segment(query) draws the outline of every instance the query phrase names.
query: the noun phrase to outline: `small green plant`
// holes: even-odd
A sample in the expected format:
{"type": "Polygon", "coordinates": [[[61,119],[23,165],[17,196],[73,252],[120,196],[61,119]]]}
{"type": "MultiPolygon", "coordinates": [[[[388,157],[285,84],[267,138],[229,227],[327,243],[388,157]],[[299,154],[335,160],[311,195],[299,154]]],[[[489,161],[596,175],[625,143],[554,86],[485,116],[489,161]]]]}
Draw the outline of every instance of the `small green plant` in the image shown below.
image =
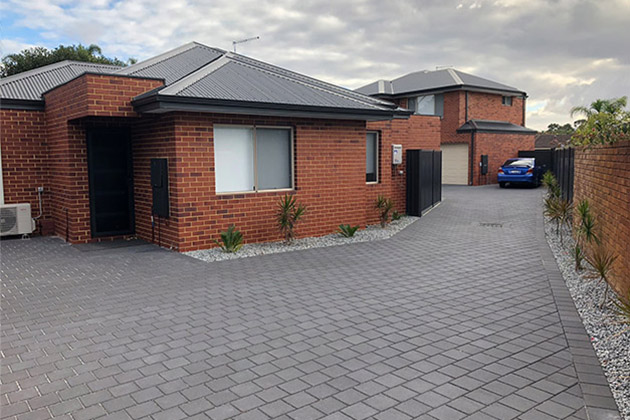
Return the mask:
{"type": "Polygon", "coordinates": [[[348,238],[353,237],[356,232],[359,228],[359,226],[352,226],[348,224],[341,224],[338,231],[342,236],[348,238]]]}
{"type": "Polygon", "coordinates": [[[392,218],[391,216],[392,221],[396,221],[401,219],[403,215],[396,210],[395,209],[392,213],[392,218]]]}
{"type": "Polygon", "coordinates": [[[542,184],[548,189],[548,193],[550,197],[560,198],[562,193],[558,182],[556,178],[551,171],[548,171],[543,174],[542,180],[542,184]]]}
{"type": "Polygon", "coordinates": [[[379,195],[376,200],[375,204],[375,208],[379,211],[379,215],[380,223],[381,227],[384,228],[389,220],[389,214],[393,207],[393,201],[389,198],[384,197],[383,195],[379,195]]]}
{"type": "Polygon", "coordinates": [[[614,302],[615,307],[615,311],[624,318],[623,323],[630,324],[630,288],[627,294],[624,298],[622,295],[616,295],[614,302]]]}
{"type": "Polygon", "coordinates": [[[597,245],[590,253],[585,256],[586,261],[591,265],[596,274],[599,278],[599,282],[605,282],[606,286],[604,297],[601,303],[602,308],[607,299],[608,291],[610,287],[610,272],[614,263],[618,256],[601,245],[597,245]]]}
{"type": "Polygon", "coordinates": [[[584,199],[575,207],[579,218],[575,231],[576,241],[575,252],[574,256],[576,265],[575,268],[577,272],[582,269],[583,251],[586,246],[594,243],[599,244],[600,242],[595,230],[595,219],[591,212],[588,200],[584,199]]]}
{"type": "Polygon", "coordinates": [[[221,242],[214,240],[221,248],[225,252],[230,253],[234,253],[241,249],[243,245],[243,237],[240,231],[236,229],[234,225],[228,226],[228,230],[220,233],[221,242]]]}
{"type": "Polygon", "coordinates": [[[286,242],[291,243],[295,236],[295,228],[298,222],[306,212],[306,207],[302,204],[298,204],[295,196],[289,196],[287,193],[280,201],[278,204],[278,209],[276,219],[279,229],[284,236],[286,242]]]}
{"type": "Polygon", "coordinates": [[[546,216],[556,223],[556,234],[559,235],[561,241],[561,245],[563,245],[563,235],[562,228],[571,222],[573,204],[566,200],[556,197],[551,196],[546,198],[544,204],[545,209],[544,211],[546,216]]]}

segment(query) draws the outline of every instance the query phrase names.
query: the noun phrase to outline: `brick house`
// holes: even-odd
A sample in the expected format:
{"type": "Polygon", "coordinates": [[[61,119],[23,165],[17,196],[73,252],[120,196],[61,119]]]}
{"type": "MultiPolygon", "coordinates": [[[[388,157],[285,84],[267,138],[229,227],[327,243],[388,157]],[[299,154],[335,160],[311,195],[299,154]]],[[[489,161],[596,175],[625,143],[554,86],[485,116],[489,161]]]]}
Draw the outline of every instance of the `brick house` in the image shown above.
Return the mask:
{"type": "Polygon", "coordinates": [[[497,168],[508,158],[517,156],[518,150],[534,150],[534,137],[536,132],[525,127],[525,115],[526,93],[509,86],[449,68],[440,70],[414,72],[390,81],[380,80],[359,88],[355,91],[393,102],[402,107],[414,111],[414,115],[405,123],[413,125],[415,116],[435,116],[441,120],[441,149],[443,153],[443,183],[448,184],[475,185],[483,185],[497,182],[497,168]],[[482,174],[480,167],[483,155],[488,155],[488,174],[482,174]]]}
{"type": "Polygon", "coordinates": [[[246,243],[281,239],[275,223],[276,204],[283,195],[294,194],[309,210],[299,229],[299,236],[323,235],[335,231],[340,223],[364,226],[378,221],[372,204],[379,193],[394,198],[398,210],[405,211],[405,166],[391,164],[391,143],[403,144],[403,151],[411,148],[440,149],[440,119],[430,116],[413,116],[413,124],[403,124],[410,112],[387,102],[233,53],[193,42],[127,68],[65,61],[8,77],[0,81],[1,203],[30,203],[40,233],[57,235],[74,244],[134,236],[181,251],[212,247],[219,233],[233,223],[243,233],[246,243]],[[40,206],[38,187],[43,187],[40,206]]]}

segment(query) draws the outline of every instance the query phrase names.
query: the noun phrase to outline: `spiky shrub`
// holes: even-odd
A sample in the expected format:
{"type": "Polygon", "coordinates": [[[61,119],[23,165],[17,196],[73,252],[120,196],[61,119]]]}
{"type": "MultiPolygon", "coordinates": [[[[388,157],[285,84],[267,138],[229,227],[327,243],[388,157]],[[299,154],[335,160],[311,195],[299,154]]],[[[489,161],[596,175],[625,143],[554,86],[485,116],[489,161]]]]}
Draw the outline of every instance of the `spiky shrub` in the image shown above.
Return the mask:
{"type": "Polygon", "coordinates": [[[545,199],[544,206],[545,207],[544,211],[546,216],[556,223],[556,234],[559,235],[561,241],[561,245],[563,245],[563,226],[570,224],[573,206],[569,201],[556,197],[549,197],[545,199]]]}
{"type": "Polygon", "coordinates": [[[396,221],[401,219],[403,215],[396,210],[395,209],[392,213],[392,218],[391,216],[392,221],[396,221]]]}
{"type": "Polygon", "coordinates": [[[548,189],[548,193],[550,197],[554,197],[559,198],[561,195],[561,190],[558,182],[556,178],[551,171],[548,171],[543,174],[542,181],[543,185],[548,189]]]}
{"type": "Polygon", "coordinates": [[[376,200],[375,204],[375,208],[379,211],[379,215],[380,225],[384,228],[389,220],[389,214],[393,207],[393,201],[389,198],[384,197],[383,195],[379,195],[376,200]]]}
{"type": "Polygon", "coordinates": [[[299,221],[306,212],[306,206],[298,203],[296,197],[287,194],[279,201],[276,219],[279,229],[283,235],[287,243],[291,243],[295,236],[295,227],[299,221]]]}
{"type": "Polygon", "coordinates": [[[220,233],[221,242],[214,240],[221,248],[225,252],[230,253],[234,253],[241,249],[243,240],[242,233],[236,229],[234,225],[231,225],[228,230],[220,233]]]}
{"type": "Polygon", "coordinates": [[[617,295],[614,300],[615,310],[618,314],[624,318],[623,323],[630,324],[630,290],[629,288],[627,296],[617,295]]]}
{"type": "Polygon", "coordinates": [[[352,226],[348,224],[340,224],[338,232],[339,232],[341,236],[348,238],[353,237],[356,232],[359,228],[359,226],[352,226]]]}
{"type": "Polygon", "coordinates": [[[602,308],[606,301],[611,280],[610,273],[617,256],[602,245],[598,245],[585,255],[585,259],[593,269],[599,278],[599,282],[605,282],[606,287],[603,299],[601,303],[602,308]]]}
{"type": "Polygon", "coordinates": [[[575,271],[582,270],[583,251],[586,247],[592,245],[593,243],[598,244],[600,243],[598,236],[595,232],[596,228],[595,219],[591,212],[589,203],[587,199],[580,201],[576,207],[576,211],[578,216],[578,222],[575,230],[576,244],[574,258],[575,256],[575,271]]]}

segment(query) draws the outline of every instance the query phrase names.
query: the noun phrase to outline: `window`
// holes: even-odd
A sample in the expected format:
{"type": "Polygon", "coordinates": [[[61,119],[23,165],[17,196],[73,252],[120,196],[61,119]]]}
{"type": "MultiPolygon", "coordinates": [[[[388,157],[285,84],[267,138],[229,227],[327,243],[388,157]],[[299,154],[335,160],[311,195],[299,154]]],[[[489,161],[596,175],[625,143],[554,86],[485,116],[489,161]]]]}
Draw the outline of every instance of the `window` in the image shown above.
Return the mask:
{"type": "Polygon", "coordinates": [[[409,98],[408,99],[408,109],[412,110],[415,114],[424,115],[432,115],[443,116],[444,97],[441,93],[436,95],[427,95],[409,98]]]}
{"type": "Polygon", "coordinates": [[[366,183],[378,183],[378,159],[379,141],[379,137],[378,132],[367,132],[366,141],[366,183]]]}
{"type": "Polygon", "coordinates": [[[292,130],[288,128],[218,126],[214,128],[215,178],[216,193],[221,193],[284,189],[289,189],[293,187],[292,160],[292,130]]]}
{"type": "Polygon", "coordinates": [[[506,106],[512,106],[512,97],[510,96],[502,96],[502,104],[506,106]]]}

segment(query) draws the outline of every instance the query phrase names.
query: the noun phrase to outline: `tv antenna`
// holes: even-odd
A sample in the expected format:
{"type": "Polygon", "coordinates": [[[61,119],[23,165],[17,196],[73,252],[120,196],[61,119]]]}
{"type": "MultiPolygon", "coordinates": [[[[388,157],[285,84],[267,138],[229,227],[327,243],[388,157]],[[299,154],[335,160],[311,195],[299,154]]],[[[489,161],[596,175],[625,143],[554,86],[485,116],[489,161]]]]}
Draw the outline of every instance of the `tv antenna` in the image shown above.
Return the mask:
{"type": "Polygon", "coordinates": [[[253,40],[257,40],[260,39],[260,36],[254,36],[256,37],[247,38],[245,39],[232,41],[233,48],[233,52],[236,53],[236,45],[239,44],[245,43],[253,40]]]}

